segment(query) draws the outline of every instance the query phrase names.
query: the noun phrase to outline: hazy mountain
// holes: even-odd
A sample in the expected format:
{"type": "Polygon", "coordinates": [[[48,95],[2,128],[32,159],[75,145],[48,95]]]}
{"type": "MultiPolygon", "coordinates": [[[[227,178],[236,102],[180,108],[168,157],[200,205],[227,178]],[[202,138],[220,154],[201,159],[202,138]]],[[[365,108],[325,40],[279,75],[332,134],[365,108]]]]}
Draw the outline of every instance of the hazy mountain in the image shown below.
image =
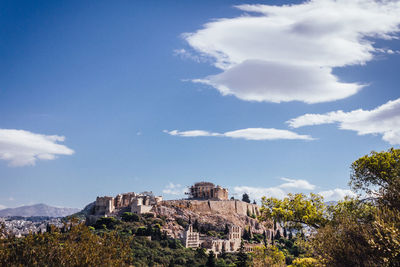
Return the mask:
{"type": "Polygon", "coordinates": [[[23,206],[15,208],[8,208],[0,210],[0,217],[13,216],[21,216],[25,217],[36,216],[59,217],[62,217],[70,215],[79,211],[81,209],[71,208],[62,208],[49,206],[45,204],[34,204],[36,205],[27,206],[23,206]]]}

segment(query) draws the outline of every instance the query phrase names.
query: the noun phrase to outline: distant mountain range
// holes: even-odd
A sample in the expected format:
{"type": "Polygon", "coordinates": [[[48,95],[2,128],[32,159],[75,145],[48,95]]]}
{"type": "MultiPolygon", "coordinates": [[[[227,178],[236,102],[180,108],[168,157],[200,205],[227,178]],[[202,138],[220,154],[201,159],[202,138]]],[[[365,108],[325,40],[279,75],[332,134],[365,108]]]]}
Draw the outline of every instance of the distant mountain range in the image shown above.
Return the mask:
{"type": "Polygon", "coordinates": [[[18,208],[8,208],[0,210],[0,217],[14,216],[18,216],[29,217],[35,216],[58,217],[64,217],[80,211],[80,209],[74,208],[62,208],[49,206],[45,204],[35,204],[35,205],[16,207],[18,208]]]}

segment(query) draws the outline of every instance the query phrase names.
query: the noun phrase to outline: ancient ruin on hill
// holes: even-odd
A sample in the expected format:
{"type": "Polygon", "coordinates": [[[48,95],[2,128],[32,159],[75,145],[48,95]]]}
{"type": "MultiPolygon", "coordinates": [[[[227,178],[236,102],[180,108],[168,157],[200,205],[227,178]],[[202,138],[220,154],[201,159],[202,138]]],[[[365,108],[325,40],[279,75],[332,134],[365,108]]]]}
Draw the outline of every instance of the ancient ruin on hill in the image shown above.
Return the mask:
{"type": "Polygon", "coordinates": [[[208,182],[199,182],[192,185],[194,186],[189,187],[189,191],[187,194],[189,195],[189,199],[214,200],[228,200],[228,189],[224,188],[223,189],[220,185],[216,186],[212,183],[208,182]]]}
{"type": "Polygon", "coordinates": [[[150,212],[154,205],[156,205],[162,201],[162,196],[154,196],[152,192],[145,192],[138,194],[134,192],[129,193],[119,194],[115,197],[108,196],[98,197],[97,196],[94,208],[94,215],[110,215],[119,211],[123,209],[131,212],[137,214],[141,214],[150,212]]]}

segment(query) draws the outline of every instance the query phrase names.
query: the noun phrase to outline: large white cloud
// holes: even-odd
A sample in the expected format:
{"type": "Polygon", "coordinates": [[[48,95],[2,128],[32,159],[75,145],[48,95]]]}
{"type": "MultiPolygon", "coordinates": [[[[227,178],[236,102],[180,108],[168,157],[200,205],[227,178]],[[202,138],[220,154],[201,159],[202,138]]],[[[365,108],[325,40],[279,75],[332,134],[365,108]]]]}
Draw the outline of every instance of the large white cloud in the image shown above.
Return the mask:
{"type": "Polygon", "coordinates": [[[212,85],[224,95],[233,95],[244,100],[278,102],[296,100],[311,103],[330,101],[345,98],[356,93],[363,86],[357,83],[340,82],[332,73],[332,68],[353,65],[361,65],[373,59],[375,53],[386,52],[393,55],[392,49],[385,50],[374,46],[372,38],[390,39],[395,37],[399,30],[400,18],[400,1],[348,0],[314,0],[295,5],[274,6],[264,5],[239,5],[238,9],[249,12],[238,17],[227,19],[219,19],[204,25],[203,29],[182,35],[190,46],[201,55],[214,58],[216,67],[223,69],[222,73],[193,81],[212,85]]]}
{"type": "Polygon", "coordinates": [[[56,143],[65,141],[65,137],[56,135],[46,135],[33,133],[28,131],[11,129],[0,129],[0,159],[8,161],[10,166],[14,166],[35,165],[36,160],[50,160],[55,159],[57,155],[70,155],[74,153],[73,150],[63,145],[56,143]]]}
{"type": "Polygon", "coordinates": [[[190,137],[212,136],[223,137],[238,138],[248,140],[272,140],[285,139],[294,140],[298,139],[303,140],[313,140],[312,136],[306,135],[300,135],[296,133],[291,131],[278,129],[268,128],[247,128],[233,131],[229,131],[224,133],[217,133],[200,130],[182,131],[174,130],[170,131],[164,130],[165,133],[175,136],[190,137]]]}
{"type": "Polygon", "coordinates": [[[360,109],[349,112],[344,112],[340,110],[323,114],[306,114],[288,121],[289,125],[294,128],[298,128],[304,126],[316,125],[334,123],[339,123],[340,129],[351,130],[356,131],[359,135],[374,134],[382,134],[382,139],[393,145],[400,144],[400,98],[394,101],[390,101],[372,110],[366,110],[360,109]]]}

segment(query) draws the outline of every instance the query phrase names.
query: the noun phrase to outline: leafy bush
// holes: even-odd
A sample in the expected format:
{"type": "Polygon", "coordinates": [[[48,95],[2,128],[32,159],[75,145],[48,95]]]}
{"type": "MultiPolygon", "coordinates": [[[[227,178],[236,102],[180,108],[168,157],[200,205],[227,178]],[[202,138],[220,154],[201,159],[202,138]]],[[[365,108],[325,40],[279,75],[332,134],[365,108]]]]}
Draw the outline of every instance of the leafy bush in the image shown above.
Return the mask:
{"type": "Polygon", "coordinates": [[[138,222],[140,219],[140,217],[136,214],[129,212],[124,212],[121,217],[122,217],[122,220],[126,222],[138,222]]]}

